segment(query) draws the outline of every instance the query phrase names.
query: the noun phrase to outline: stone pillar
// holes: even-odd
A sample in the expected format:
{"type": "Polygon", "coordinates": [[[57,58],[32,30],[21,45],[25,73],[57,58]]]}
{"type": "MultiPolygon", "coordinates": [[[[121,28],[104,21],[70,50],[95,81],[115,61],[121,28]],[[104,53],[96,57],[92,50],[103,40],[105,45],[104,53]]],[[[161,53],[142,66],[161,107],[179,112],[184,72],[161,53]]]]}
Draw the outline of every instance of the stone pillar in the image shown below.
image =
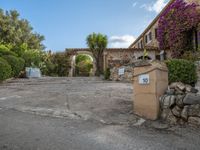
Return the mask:
{"type": "Polygon", "coordinates": [[[103,56],[103,71],[105,71],[108,66],[107,65],[107,53],[108,52],[104,51],[103,56]]]}
{"type": "Polygon", "coordinates": [[[75,57],[77,56],[73,55],[75,56],[71,56],[70,59],[71,63],[71,67],[69,71],[69,75],[67,76],[72,77],[74,76],[75,66],[75,57]]]}
{"type": "Polygon", "coordinates": [[[135,114],[140,115],[138,116],[144,117],[151,120],[155,120],[158,118],[160,110],[159,100],[160,96],[164,94],[167,89],[168,85],[168,71],[166,65],[163,63],[155,63],[155,62],[145,66],[142,64],[144,66],[135,67],[134,70],[133,87],[134,91],[134,95],[133,99],[134,103],[134,110],[135,114]]]}

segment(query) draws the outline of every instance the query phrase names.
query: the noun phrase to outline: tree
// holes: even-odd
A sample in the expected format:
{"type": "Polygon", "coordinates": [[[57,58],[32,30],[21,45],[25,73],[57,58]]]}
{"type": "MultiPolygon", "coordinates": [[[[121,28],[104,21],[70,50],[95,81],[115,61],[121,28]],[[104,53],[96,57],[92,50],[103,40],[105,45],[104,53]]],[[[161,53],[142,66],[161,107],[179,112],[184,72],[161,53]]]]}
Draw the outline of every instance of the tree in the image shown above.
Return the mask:
{"type": "Polygon", "coordinates": [[[87,42],[87,44],[94,57],[94,58],[96,61],[96,73],[94,73],[98,76],[103,73],[103,51],[106,49],[108,42],[107,36],[99,33],[98,34],[94,33],[93,33],[89,35],[88,35],[86,40],[87,42]]]}
{"type": "Polygon", "coordinates": [[[21,19],[19,18],[20,14],[15,10],[7,11],[4,12],[1,8],[0,11],[0,44],[6,44],[4,45],[10,44],[15,48],[17,48],[23,44],[27,44],[27,48],[30,49],[39,49],[41,50],[45,48],[42,42],[44,40],[44,36],[41,35],[33,32],[33,29],[29,23],[26,19],[21,19]]]}

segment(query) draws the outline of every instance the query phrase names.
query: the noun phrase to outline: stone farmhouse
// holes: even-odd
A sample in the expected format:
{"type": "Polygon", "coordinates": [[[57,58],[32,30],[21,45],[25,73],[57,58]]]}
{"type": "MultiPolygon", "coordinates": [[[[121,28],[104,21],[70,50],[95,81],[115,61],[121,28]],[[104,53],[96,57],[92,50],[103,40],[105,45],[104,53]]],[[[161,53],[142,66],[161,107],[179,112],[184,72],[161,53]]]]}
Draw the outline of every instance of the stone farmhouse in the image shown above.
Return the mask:
{"type": "MultiPolygon", "coordinates": [[[[165,7],[157,16],[149,25],[139,37],[131,44],[129,48],[142,48],[140,49],[147,48],[145,49],[159,48],[159,43],[157,39],[158,23],[160,17],[162,13],[166,10],[168,6],[172,4],[175,0],[170,0],[168,4],[165,7]]],[[[192,38],[194,48],[196,49],[200,48],[200,23],[199,26],[193,34],[193,40],[192,38]]],[[[195,3],[200,5],[200,0],[184,0],[188,3],[195,3]]],[[[167,57],[170,57],[170,52],[167,52],[167,57]]],[[[155,57],[159,56],[158,52],[155,57]]]]}

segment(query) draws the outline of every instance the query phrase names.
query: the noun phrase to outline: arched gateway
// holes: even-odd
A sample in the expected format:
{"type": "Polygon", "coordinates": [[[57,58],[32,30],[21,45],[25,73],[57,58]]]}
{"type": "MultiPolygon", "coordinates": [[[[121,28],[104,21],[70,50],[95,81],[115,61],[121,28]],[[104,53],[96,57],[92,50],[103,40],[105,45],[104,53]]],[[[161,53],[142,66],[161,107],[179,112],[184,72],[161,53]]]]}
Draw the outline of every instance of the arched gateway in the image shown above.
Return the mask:
{"type": "Polygon", "coordinates": [[[81,54],[88,55],[92,58],[93,68],[91,74],[93,76],[95,75],[96,69],[96,61],[93,56],[93,54],[88,50],[90,49],[66,49],[66,52],[69,53],[70,57],[70,61],[71,65],[69,72],[69,77],[71,77],[75,76],[76,72],[76,57],[81,54]]]}

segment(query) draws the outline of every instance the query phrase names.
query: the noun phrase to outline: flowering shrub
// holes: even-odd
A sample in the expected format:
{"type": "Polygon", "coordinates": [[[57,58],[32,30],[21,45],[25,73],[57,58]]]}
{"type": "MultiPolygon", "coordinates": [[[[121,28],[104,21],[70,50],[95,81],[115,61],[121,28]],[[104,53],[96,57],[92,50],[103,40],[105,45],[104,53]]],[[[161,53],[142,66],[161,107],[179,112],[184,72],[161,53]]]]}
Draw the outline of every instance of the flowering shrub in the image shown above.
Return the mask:
{"type": "Polygon", "coordinates": [[[197,9],[198,5],[194,3],[190,4],[187,3],[183,0],[176,0],[170,5],[169,5],[167,9],[161,14],[158,25],[158,37],[159,45],[161,49],[168,49],[172,51],[172,57],[176,58],[182,55],[183,50],[190,50],[192,49],[187,49],[188,47],[192,42],[193,41],[188,41],[188,36],[192,36],[192,31],[196,28],[200,21],[200,13],[197,9]]]}

